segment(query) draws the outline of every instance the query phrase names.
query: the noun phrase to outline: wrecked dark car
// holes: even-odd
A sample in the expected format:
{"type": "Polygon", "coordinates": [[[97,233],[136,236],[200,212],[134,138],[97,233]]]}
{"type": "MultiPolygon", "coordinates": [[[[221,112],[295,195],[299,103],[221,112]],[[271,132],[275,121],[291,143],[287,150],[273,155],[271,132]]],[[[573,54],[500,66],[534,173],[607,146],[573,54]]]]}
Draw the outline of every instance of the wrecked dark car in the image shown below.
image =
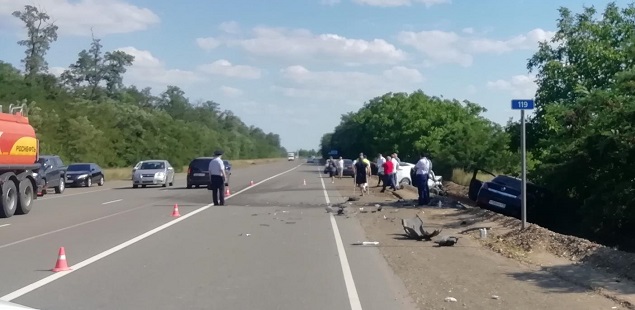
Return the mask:
{"type": "MultiPolygon", "coordinates": [[[[488,171],[480,169],[475,169],[471,179],[468,193],[469,199],[476,202],[477,206],[505,215],[521,219],[521,195],[522,179],[507,175],[496,175],[488,171]],[[488,181],[482,181],[477,178],[479,171],[494,177],[488,181]]],[[[552,193],[545,188],[536,185],[528,181],[527,184],[527,215],[528,219],[533,219],[537,214],[538,205],[547,208],[551,205],[553,197],[552,193]]]]}

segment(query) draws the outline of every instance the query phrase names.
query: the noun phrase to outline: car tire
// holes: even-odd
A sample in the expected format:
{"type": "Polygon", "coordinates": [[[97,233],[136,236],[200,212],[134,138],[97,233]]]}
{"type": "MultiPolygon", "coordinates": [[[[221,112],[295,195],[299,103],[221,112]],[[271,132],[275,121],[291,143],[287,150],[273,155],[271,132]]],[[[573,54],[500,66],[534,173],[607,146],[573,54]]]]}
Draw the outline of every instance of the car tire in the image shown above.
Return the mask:
{"type": "Polygon", "coordinates": [[[186,186],[187,189],[191,189],[192,188],[192,184],[189,184],[189,182],[186,186]]]}
{"type": "Polygon", "coordinates": [[[132,184],[132,188],[138,188],[138,185],[134,184],[133,186],[132,184]]]}
{"type": "Polygon", "coordinates": [[[92,178],[90,177],[88,177],[85,182],[86,187],[91,187],[92,185],[92,178]]]}
{"type": "Polygon", "coordinates": [[[105,182],[104,176],[102,175],[101,174],[98,184],[98,186],[103,186],[105,182]]]}
{"type": "Polygon", "coordinates": [[[62,194],[64,192],[65,188],[65,182],[64,177],[61,177],[59,181],[60,182],[58,186],[54,187],[55,192],[58,194],[62,194]]]}

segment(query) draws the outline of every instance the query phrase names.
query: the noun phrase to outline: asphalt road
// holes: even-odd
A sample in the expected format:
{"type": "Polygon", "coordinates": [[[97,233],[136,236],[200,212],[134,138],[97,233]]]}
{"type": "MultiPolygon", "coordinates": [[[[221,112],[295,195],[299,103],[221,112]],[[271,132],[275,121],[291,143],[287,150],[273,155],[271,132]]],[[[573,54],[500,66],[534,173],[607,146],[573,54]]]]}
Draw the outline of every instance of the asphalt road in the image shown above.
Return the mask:
{"type": "Polygon", "coordinates": [[[325,212],[326,201],[338,203],[344,200],[318,172],[318,166],[308,165],[296,161],[253,166],[235,170],[232,176],[231,195],[224,206],[211,206],[211,193],[205,189],[185,189],[183,175],[178,175],[174,187],[132,189],[130,182],[118,181],[90,188],[69,188],[62,195],[50,194],[37,200],[30,214],[0,220],[0,299],[39,309],[353,309],[416,309],[402,283],[398,280],[376,248],[350,245],[365,240],[363,230],[355,218],[335,217],[325,212]],[[62,245],[72,271],[51,273],[62,245]],[[181,217],[171,217],[174,204],[178,204],[181,217]]]}

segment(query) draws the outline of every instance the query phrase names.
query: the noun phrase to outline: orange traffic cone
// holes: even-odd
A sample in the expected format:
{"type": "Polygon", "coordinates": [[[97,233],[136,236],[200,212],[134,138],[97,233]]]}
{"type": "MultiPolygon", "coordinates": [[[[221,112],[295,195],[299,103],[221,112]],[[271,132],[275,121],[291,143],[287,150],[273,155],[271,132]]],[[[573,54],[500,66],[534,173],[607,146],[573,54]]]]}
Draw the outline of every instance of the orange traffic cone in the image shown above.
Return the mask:
{"type": "Polygon", "coordinates": [[[173,209],[172,216],[173,217],[180,217],[179,209],[178,208],[178,204],[175,204],[173,209]]]}
{"type": "Polygon", "coordinates": [[[67,262],[64,247],[60,247],[57,261],[55,267],[51,270],[54,272],[67,271],[72,269],[68,266],[67,262]]]}
{"type": "Polygon", "coordinates": [[[225,192],[225,196],[230,196],[231,195],[229,187],[227,187],[225,192]]]}
{"type": "Polygon", "coordinates": [[[254,185],[254,181],[252,179],[250,182],[250,186],[253,186],[254,185]]]}

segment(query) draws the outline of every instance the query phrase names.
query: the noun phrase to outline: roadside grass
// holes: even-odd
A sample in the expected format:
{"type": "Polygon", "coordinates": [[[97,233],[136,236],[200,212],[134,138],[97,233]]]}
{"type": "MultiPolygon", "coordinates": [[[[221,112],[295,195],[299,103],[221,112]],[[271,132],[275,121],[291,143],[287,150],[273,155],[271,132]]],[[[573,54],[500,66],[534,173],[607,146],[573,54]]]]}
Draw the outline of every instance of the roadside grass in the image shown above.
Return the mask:
{"type": "MultiPolygon", "coordinates": [[[[109,168],[103,169],[106,180],[130,180],[132,176],[132,167],[125,167],[123,168],[109,168]]],[[[286,160],[286,158],[267,158],[263,159],[253,159],[229,160],[231,163],[233,168],[238,168],[245,167],[253,165],[264,164],[282,161],[286,160]]],[[[185,166],[180,169],[177,167],[175,167],[177,173],[179,173],[187,171],[188,166],[185,166]]]]}
{"type": "MultiPolygon", "coordinates": [[[[452,172],[451,181],[457,184],[465,186],[469,186],[472,176],[473,172],[467,172],[464,170],[459,168],[455,168],[452,172]]],[[[478,172],[476,179],[483,181],[489,181],[494,178],[492,175],[480,172],[478,172]]],[[[492,173],[497,174],[496,171],[492,173]]]]}

